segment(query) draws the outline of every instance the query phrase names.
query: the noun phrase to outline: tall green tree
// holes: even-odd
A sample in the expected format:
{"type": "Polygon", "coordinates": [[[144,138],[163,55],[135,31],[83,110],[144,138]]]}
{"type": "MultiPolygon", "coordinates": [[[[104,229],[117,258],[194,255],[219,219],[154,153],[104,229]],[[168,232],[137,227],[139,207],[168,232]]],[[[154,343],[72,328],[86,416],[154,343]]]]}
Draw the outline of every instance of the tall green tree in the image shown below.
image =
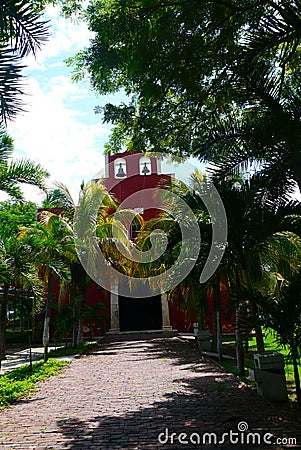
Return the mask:
{"type": "Polygon", "coordinates": [[[37,267],[34,263],[28,250],[28,248],[17,241],[16,236],[4,237],[2,244],[2,260],[6,268],[6,273],[2,280],[4,282],[0,308],[0,345],[1,359],[5,354],[6,333],[7,317],[8,297],[10,288],[20,288],[33,293],[35,305],[40,303],[43,297],[43,285],[39,279],[37,267]]]}
{"type": "MultiPolygon", "coordinates": [[[[44,221],[46,224],[57,223],[64,229],[65,235],[64,242],[65,248],[68,248],[67,260],[70,268],[71,276],[68,288],[65,292],[70,298],[70,302],[73,308],[75,318],[77,322],[76,331],[73,332],[73,342],[80,345],[83,341],[83,328],[84,306],[87,288],[91,281],[77,254],[79,248],[78,243],[85,236],[96,236],[104,253],[108,252],[108,257],[112,257],[115,252],[116,255],[116,246],[109,241],[112,236],[112,217],[117,208],[117,204],[101,184],[90,182],[83,186],[81,190],[78,205],[75,202],[66,186],[62,184],[57,184],[57,188],[48,194],[43,206],[54,210],[44,214],[44,221]],[[77,217],[77,227],[75,229],[75,214],[77,217]],[[79,216],[85,219],[81,222],[79,216]],[[83,227],[79,226],[82,222],[83,227]]],[[[124,240],[127,240],[127,234],[120,224],[120,230],[119,237],[124,240]]],[[[84,244],[93,246],[94,243],[88,239],[84,244]]],[[[115,225],[116,230],[119,227],[115,225]]],[[[83,251],[87,251],[86,247],[83,251]]]]}
{"type": "Polygon", "coordinates": [[[48,352],[50,328],[50,323],[53,289],[53,279],[55,274],[61,282],[68,282],[70,278],[70,273],[68,264],[67,264],[64,252],[64,241],[65,235],[64,231],[58,222],[52,222],[50,223],[37,223],[33,226],[29,227],[22,227],[18,237],[20,242],[27,248],[32,260],[38,268],[47,287],[44,324],[43,333],[44,359],[46,361],[48,357],[48,352]]]}
{"type": "MultiPolygon", "coordinates": [[[[258,351],[264,351],[264,347],[258,312],[258,305],[254,296],[249,297],[243,294],[241,288],[250,289],[276,289],[278,276],[282,275],[282,279],[288,279],[300,269],[301,242],[299,237],[284,219],[291,213],[300,214],[301,210],[298,202],[287,203],[286,197],[279,198],[277,204],[266,201],[265,192],[256,176],[249,178],[233,177],[221,182],[217,186],[225,207],[228,219],[228,233],[226,250],[222,262],[214,275],[204,286],[200,286],[199,279],[209,252],[212,238],[211,228],[213,219],[207,211],[202,199],[202,194],[206,186],[206,178],[196,171],[192,177],[193,185],[189,188],[181,182],[174,183],[171,189],[190,206],[198,222],[202,239],[201,251],[193,269],[187,277],[169,293],[169,298],[181,299],[183,308],[187,310],[196,309],[203,310],[206,306],[208,293],[211,292],[216,314],[213,327],[220,337],[220,296],[221,286],[227,287],[232,305],[232,311],[236,311],[237,362],[240,374],[244,374],[243,330],[248,326],[255,329],[258,351]],[[247,313],[252,319],[252,323],[246,323],[247,313]]],[[[161,227],[168,235],[168,244],[165,255],[148,266],[149,275],[159,270],[165,270],[174,264],[182,243],[182,237],[175,218],[163,216],[146,223],[137,239],[137,244],[148,250],[150,232],[161,227]]],[[[216,339],[220,355],[221,349],[220,339],[216,339]]],[[[169,205],[172,211],[174,205],[169,205]]]]}
{"type": "MultiPolygon", "coordinates": [[[[36,215],[36,204],[29,202],[21,204],[14,201],[6,201],[0,203],[0,236],[2,248],[0,255],[1,266],[4,272],[2,277],[0,273],[0,284],[4,286],[0,310],[1,317],[0,324],[2,348],[2,355],[5,355],[5,331],[7,316],[8,292],[9,288],[25,287],[21,284],[25,284],[25,277],[20,277],[20,267],[24,264],[24,273],[28,273],[27,283],[32,288],[34,282],[37,281],[37,274],[30,263],[30,259],[25,257],[27,252],[22,251],[16,240],[16,237],[19,231],[20,226],[28,226],[34,223],[36,215]],[[21,278],[24,282],[20,282],[21,278]]],[[[38,280],[37,286],[41,286],[38,280]]]]}
{"type": "Polygon", "coordinates": [[[300,162],[300,66],[300,32],[301,8],[299,0],[256,1],[250,0],[244,2],[211,0],[197,1],[140,1],[108,0],[104,1],[92,1],[87,9],[86,18],[90,29],[96,33],[89,46],[72,59],[75,81],[88,75],[94,89],[101,94],[116,92],[123,89],[130,98],[129,103],[116,106],[109,104],[96,110],[103,114],[104,121],[109,121],[115,124],[108,147],[111,151],[119,151],[123,144],[136,151],[151,150],[175,155],[194,156],[217,163],[226,172],[235,170],[237,166],[249,165],[259,161],[267,173],[267,184],[284,188],[285,182],[292,177],[301,187],[300,162]],[[275,166],[282,176],[276,176],[275,166]]]}
{"type": "Polygon", "coordinates": [[[4,236],[9,237],[13,235],[17,235],[21,226],[30,226],[34,224],[36,220],[37,206],[35,203],[29,201],[20,203],[12,200],[0,202],[0,235],[3,239],[4,236]]]}
{"type": "MultiPolygon", "coordinates": [[[[31,204],[18,205],[10,202],[5,202],[1,204],[0,211],[1,220],[0,229],[0,237],[2,248],[0,259],[0,264],[4,271],[2,279],[0,281],[3,282],[4,288],[0,306],[0,319],[1,355],[5,346],[8,295],[10,287],[19,287],[34,291],[36,299],[40,299],[40,284],[32,261],[26,251],[16,240],[16,236],[20,225],[28,225],[32,220],[34,214],[34,206],[31,204]]],[[[10,138],[4,134],[0,143],[0,189],[8,194],[13,198],[23,201],[23,195],[21,190],[19,184],[31,184],[43,189],[45,189],[45,178],[48,174],[40,165],[34,164],[27,160],[16,162],[9,162],[8,157],[10,155],[12,143],[10,138]]]]}

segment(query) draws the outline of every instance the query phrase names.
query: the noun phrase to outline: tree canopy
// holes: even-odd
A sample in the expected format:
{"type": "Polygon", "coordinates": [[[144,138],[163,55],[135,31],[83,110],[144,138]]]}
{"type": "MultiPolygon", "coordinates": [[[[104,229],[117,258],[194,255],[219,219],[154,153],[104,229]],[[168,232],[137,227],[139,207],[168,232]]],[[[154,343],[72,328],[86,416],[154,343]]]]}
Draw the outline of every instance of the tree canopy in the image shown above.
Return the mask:
{"type": "Polygon", "coordinates": [[[37,206],[32,202],[18,203],[11,201],[5,201],[0,203],[0,236],[15,236],[18,234],[20,226],[29,226],[33,224],[36,220],[36,214],[37,206]]]}
{"type": "Polygon", "coordinates": [[[123,145],[136,151],[148,150],[184,156],[194,156],[214,162],[223,170],[232,170],[238,166],[251,164],[255,161],[263,162],[269,175],[273,176],[275,163],[286,181],[292,177],[301,185],[300,156],[300,44],[301,4],[299,0],[251,0],[240,2],[235,0],[169,1],[92,0],[87,8],[86,17],[90,30],[96,33],[89,48],[84,49],[70,61],[74,66],[74,79],[78,80],[88,74],[93,87],[100,95],[124,90],[130,98],[129,103],[116,106],[109,104],[96,110],[103,114],[104,121],[112,122],[114,127],[108,146],[109,151],[120,151],[123,145]]]}

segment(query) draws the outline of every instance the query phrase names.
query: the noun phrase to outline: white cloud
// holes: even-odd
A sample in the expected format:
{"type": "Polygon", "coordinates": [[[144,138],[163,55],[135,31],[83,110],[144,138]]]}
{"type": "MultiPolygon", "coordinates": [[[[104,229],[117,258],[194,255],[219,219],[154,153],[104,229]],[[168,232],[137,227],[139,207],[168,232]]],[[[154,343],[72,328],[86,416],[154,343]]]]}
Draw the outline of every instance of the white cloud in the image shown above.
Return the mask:
{"type": "Polygon", "coordinates": [[[45,19],[50,20],[50,29],[51,35],[47,42],[42,47],[41,51],[38,51],[36,58],[29,56],[25,59],[25,63],[30,70],[35,69],[47,71],[48,66],[44,63],[50,58],[57,57],[61,54],[66,52],[75,53],[79,50],[89,45],[89,41],[95,35],[87,29],[87,25],[83,22],[75,22],[59,16],[59,8],[55,7],[49,6],[46,11],[45,19]]]}
{"type": "Polygon", "coordinates": [[[103,165],[103,159],[102,154],[103,144],[107,139],[109,129],[97,121],[100,119],[95,116],[95,123],[89,124],[81,120],[85,113],[71,108],[70,100],[75,97],[80,97],[86,93],[85,89],[81,90],[78,86],[71,83],[67,78],[62,76],[53,78],[46,94],[42,89],[36,79],[29,79],[29,89],[31,96],[31,102],[28,113],[19,116],[16,122],[9,125],[9,131],[14,138],[15,150],[14,156],[18,158],[26,156],[32,160],[39,163],[50,172],[52,181],[60,181],[66,184],[76,196],[82,179],[89,180],[103,165]],[[70,105],[66,106],[69,101],[70,105]]]}
{"type": "Polygon", "coordinates": [[[60,101],[64,101],[68,100],[72,101],[85,98],[89,95],[89,91],[87,87],[83,85],[76,84],[71,82],[70,77],[62,75],[57,76],[53,76],[49,78],[45,78],[43,89],[46,92],[50,90],[51,99],[55,102],[60,101]]]}
{"type": "MultiPolygon", "coordinates": [[[[77,84],[72,83],[64,62],[65,57],[71,56],[87,45],[92,35],[84,24],[76,24],[59,16],[58,8],[48,7],[47,14],[51,21],[52,36],[47,43],[37,55],[37,61],[32,57],[26,59],[28,79],[26,90],[28,95],[23,98],[26,103],[27,112],[18,116],[15,122],[9,124],[8,130],[14,139],[15,147],[14,158],[21,158],[26,157],[42,165],[51,175],[50,183],[57,181],[64,182],[77,199],[80,186],[82,180],[88,181],[104,166],[103,145],[108,140],[109,126],[101,124],[99,116],[95,116],[93,110],[96,105],[105,102],[103,98],[97,99],[85,83],[77,84]]],[[[42,197],[35,188],[30,187],[25,190],[28,199],[40,202],[42,197]]]]}

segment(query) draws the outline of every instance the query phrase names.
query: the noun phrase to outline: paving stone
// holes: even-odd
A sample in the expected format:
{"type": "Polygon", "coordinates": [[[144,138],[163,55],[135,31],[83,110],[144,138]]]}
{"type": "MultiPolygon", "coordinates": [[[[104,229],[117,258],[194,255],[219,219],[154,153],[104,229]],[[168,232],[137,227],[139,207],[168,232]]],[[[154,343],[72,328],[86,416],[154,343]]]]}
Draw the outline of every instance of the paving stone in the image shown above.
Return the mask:
{"type": "Polygon", "coordinates": [[[251,389],[209,359],[201,357],[192,343],[182,341],[177,337],[153,337],[149,335],[138,339],[104,341],[94,355],[74,360],[59,377],[54,377],[41,384],[38,391],[29,399],[16,403],[12,408],[6,409],[0,414],[0,449],[55,449],[136,450],[173,449],[206,449],[211,447],[229,449],[301,448],[301,417],[284,404],[276,405],[267,403],[251,389]],[[297,445],[291,446],[276,443],[277,438],[297,438],[297,445]],[[257,433],[261,444],[246,444],[247,433],[257,433]],[[224,433],[230,433],[239,440],[238,444],[229,441],[229,436],[219,443],[224,433]],[[262,441],[265,433],[272,433],[273,446],[262,441]],[[214,435],[204,433],[216,433],[217,445],[207,445],[214,442],[214,435]],[[244,431],[239,431],[238,426],[248,428],[244,431]],[[199,437],[200,444],[195,443],[199,437]],[[188,439],[189,443],[182,443],[188,439]]]}

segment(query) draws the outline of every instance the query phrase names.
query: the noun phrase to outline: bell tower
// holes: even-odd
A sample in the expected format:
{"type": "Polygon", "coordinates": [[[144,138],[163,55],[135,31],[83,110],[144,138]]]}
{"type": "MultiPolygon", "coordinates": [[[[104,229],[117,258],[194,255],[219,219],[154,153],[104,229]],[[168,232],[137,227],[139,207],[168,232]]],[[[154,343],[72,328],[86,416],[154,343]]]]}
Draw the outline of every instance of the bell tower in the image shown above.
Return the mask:
{"type": "MultiPolygon", "coordinates": [[[[160,161],[153,157],[149,157],[141,153],[125,152],[106,156],[105,176],[103,183],[111,194],[119,201],[121,208],[132,209],[139,213],[145,221],[157,217],[160,213],[160,203],[154,197],[154,191],[164,184],[171,184],[171,175],[161,174],[160,161]]],[[[135,298],[128,286],[116,285],[116,281],[111,280],[114,293],[110,293],[110,313],[111,319],[110,333],[152,330],[171,330],[169,311],[169,307],[166,294],[151,296],[144,298],[135,298]]],[[[135,237],[134,233],[131,237],[135,237]]]]}

